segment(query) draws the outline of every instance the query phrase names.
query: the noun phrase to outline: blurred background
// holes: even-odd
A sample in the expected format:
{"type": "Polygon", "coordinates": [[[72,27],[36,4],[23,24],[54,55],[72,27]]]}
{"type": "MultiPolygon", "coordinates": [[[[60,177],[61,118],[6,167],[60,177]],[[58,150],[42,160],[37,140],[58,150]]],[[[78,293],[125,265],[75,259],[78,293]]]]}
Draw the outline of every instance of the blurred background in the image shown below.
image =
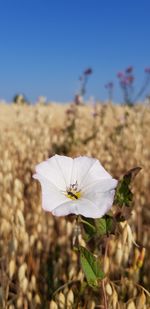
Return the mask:
{"type": "MultiPolygon", "coordinates": [[[[72,250],[72,244],[75,228],[75,218],[72,216],[57,218],[43,211],[41,205],[41,187],[32,177],[38,163],[56,154],[74,157],[84,155],[97,158],[113,177],[119,179],[131,169],[140,166],[141,170],[132,183],[133,199],[131,209],[123,222],[119,222],[117,234],[108,236],[107,249],[105,241],[100,237],[95,253],[101,260],[103,270],[106,276],[106,293],[108,309],[150,309],[149,284],[150,286],[149,259],[150,239],[149,235],[150,205],[150,141],[149,137],[150,119],[150,21],[149,17],[150,5],[149,1],[120,1],[80,0],[73,1],[8,0],[0,2],[0,36],[1,40],[0,59],[0,308],[6,309],[27,308],[31,309],[42,308],[57,309],[66,308],[105,309],[101,290],[92,290],[87,284],[80,266],[77,252],[72,250]]],[[[84,232],[80,238],[81,244],[85,245],[84,232]]],[[[88,243],[89,248],[94,244],[88,243]]]]}

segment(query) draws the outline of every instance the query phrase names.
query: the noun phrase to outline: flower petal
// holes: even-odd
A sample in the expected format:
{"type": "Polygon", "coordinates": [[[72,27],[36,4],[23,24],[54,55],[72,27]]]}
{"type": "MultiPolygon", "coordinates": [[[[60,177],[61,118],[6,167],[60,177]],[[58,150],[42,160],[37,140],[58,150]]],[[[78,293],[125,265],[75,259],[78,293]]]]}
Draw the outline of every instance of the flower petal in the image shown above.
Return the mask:
{"type": "Polygon", "coordinates": [[[74,159],[74,163],[72,175],[72,181],[73,183],[76,179],[78,182],[78,186],[79,184],[80,189],[82,189],[86,186],[91,184],[94,182],[99,180],[103,178],[112,178],[109,173],[105,170],[97,159],[87,157],[83,156],[84,157],[79,157],[74,159]]]}
{"type": "Polygon", "coordinates": [[[93,201],[90,200],[85,198],[83,198],[79,200],[78,209],[78,214],[82,215],[89,218],[100,218],[102,215],[101,209],[98,208],[93,201]]]}
{"type": "Polygon", "coordinates": [[[41,163],[36,166],[36,172],[40,175],[44,177],[61,190],[65,191],[66,189],[70,184],[71,175],[73,166],[73,159],[68,157],[55,155],[46,161],[45,161],[41,163]]]}
{"type": "Polygon", "coordinates": [[[94,204],[94,202],[87,199],[83,198],[77,201],[71,201],[62,204],[56,208],[52,210],[52,214],[56,216],[66,216],[70,214],[82,215],[86,217],[93,218],[99,218],[103,216],[110,208],[112,205],[114,194],[112,194],[111,199],[108,200],[108,195],[107,198],[107,204],[105,200],[105,205],[103,199],[103,205],[100,207],[94,204]]]}
{"type": "Polygon", "coordinates": [[[96,181],[91,184],[88,185],[84,187],[84,194],[85,198],[87,193],[88,195],[90,192],[94,192],[94,196],[96,192],[97,193],[100,193],[109,191],[115,189],[117,185],[118,181],[118,180],[111,178],[107,178],[103,179],[96,181]]]}
{"type": "Polygon", "coordinates": [[[56,208],[52,210],[52,214],[56,216],[66,216],[70,214],[82,215],[86,217],[93,218],[99,218],[103,216],[104,214],[108,212],[108,211],[111,207],[112,206],[115,192],[115,190],[112,190],[112,191],[105,193],[101,193],[101,196],[99,200],[95,202],[93,199],[82,198],[76,201],[71,201],[64,203],[60,205],[56,208]]]}
{"type": "Polygon", "coordinates": [[[73,167],[73,161],[74,161],[71,157],[56,155],[54,156],[60,169],[62,174],[65,181],[66,186],[67,188],[70,187],[71,182],[71,178],[73,167]]]}
{"type": "Polygon", "coordinates": [[[93,215],[90,208],[89,214],[87,209],[86,213],[88,217],[96,218],[100,218],[101,217],[106,213],[107,213],[110,208],[112,207],[115,193],[115,190],[112,190],[104,193],[98,192],[91,192],[86,194],[86,195],[87,196],[82,199],[86,201],[90,201],[93,205],[93,215]]]}
{"type": "Polygon", "coordinates": [[[33,177],[39,180],[41,184],[42,188],[42,204],[44,209],[51,212],[57,216],[65,216],[69,214],[80,214],[86,217],[99,218],[103,216],[112,206],[115,192],[114,188],[115,189],[117,185],[117,180],[113,179],[109,173],[103,168],[98,160],[91,158],[85,157],[81,157],[73,159],[68,157],[55,155],[48,160],[41,163],[36,166],[36,173],[33,177]],[[75,200],[71,200],[65,196],[66,189],[77,181],[78,187],[81,191],[81,198],[75,200]]]}
{"type": "Polygon", "coordinates": [[[78,209],[78,201],[69,201],[65,203],[64,203],[57,207],[58,208],[53,209],[52,214],[56,216],[66,216],[70,214],[74,214],[78,215],[79,214],[78,209]]]}
{"type": "Polygon", "coordinates": [[[68,201],[68,198],[62,193],[48,180],[42,176],[38,174],[36,174],[32,177],[39,180],[42,188],[42,206],[44,210],[52,212],[51,211],[55,208],[59,206],[57,205],[60,205],[68,201]]]}

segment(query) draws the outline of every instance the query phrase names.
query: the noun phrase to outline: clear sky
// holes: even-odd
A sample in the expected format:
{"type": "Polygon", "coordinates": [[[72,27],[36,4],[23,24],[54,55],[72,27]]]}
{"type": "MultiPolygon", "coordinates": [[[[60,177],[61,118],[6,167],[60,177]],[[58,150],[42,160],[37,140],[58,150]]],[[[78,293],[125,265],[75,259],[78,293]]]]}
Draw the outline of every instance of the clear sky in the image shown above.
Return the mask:
{"type": "Polygon", "coordinates": [[[73,99],[74,93],[78,90],[79,84],[78,78],[82,71],[88,67],[93,68],[93,73],[89,79],[87,97],[93,96],[97,99],[106,99],[107,95],[104,86],[108,81],[114,81],[115,85],[115,94],[114,99],[117,101],[121,100],[121,95],[116,77],[116,73],[129,65],[133,65],[135,69],[136,81],[136,90],[144,78],[144,68],[150,65],[150,1],[148,0],[81,0],[0,0],[0,97],[10,101],[16,93],[24,93],[28,99],[34,101],[41,95],[45,96],[50,100],[65,102],[73,99]]]}

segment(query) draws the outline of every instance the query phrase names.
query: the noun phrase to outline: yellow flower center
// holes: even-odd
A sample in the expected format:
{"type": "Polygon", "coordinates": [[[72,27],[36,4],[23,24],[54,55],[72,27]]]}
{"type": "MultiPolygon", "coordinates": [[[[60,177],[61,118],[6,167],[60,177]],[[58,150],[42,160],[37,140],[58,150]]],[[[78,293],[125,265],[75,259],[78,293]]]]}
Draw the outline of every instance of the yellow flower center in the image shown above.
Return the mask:
{"type": "Polygon", "coordinates": [[[80,198],[81,196],[81,192],[79,191],[80,192],[72,191],[67,191],[67,192],[66,196],[71,199],[74,200],[76,200],[80,198]]]}
{"type": "Polygon", "coordinates": [[[81,197],[81,193],[78,189],[78,186],[77,181],[73,184],[69,186],[71,187],[67,188],[66,195],[67,197],[73,200],[76,200],[80,198],[81,197]]]}

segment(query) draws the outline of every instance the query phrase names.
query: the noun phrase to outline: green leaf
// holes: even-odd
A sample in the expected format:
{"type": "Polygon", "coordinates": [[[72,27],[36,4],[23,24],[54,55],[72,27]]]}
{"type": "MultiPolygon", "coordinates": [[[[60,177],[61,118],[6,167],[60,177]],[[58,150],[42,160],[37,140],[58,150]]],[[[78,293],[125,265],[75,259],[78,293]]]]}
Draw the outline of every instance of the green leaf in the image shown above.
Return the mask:
{"type": "Polygon", "coordinates": [[[120,206],[130,206],[130,204],[132,200],[133,195],[129,187],[128,180],[127,182],[125,178],[123,178],[119,183],[116,190],[115,201],[115,203],[119,205],[120,206]]]}
{"type": "Polygon", "coordinates": [[[126,206],[129,207],[131,203],[133,195],[129,187],[132,181],[139,172],[141,169],[139,166],[128,171],[119,182],[116,190],[115,199],[115,204],[116,204],[122,207],[122,206],[126,206]]]}
{"type": "Polygon", "coordinates": [[[108,234],[107,235],[109,234],[114,233],[115,227],[115,219],[112,217],[108,215],[106,215],[102,218],[96,219],[95,222],[97,233],[100,237],[101,236],[108,234]]]}
{"type": "Polygon", "coordinates": [[[94,288],[94,287],[98,287],[98,280],[102,279],[104,278],[104,274],[101,269],[101,265],[99,260],[89,251],[85,248],[81,246],[79,248],[80,254],[80,258],[82,269],[86,277],[87,281],[89,285],[90,286],[94,288]]]}
{"type": "Polygon", "coordinates": [[[85,240],[88,241],[96,234],[96,229],[94,223],[94,219],[90,218],[84,218],[83,220],[83,217],[81,217],[80,222],[84,224],[83,225],[85,233],[85,240]]]}
{"type": "Polygon", "coordinates": [[[106,234],[107,234],[107,226],[106,219],[104,218],[98,218],[100,219],[96,219],[95,221],[97,232],[100,236],[102,236],[106,234]]]}
{"type": "Polygon", "coordinates": [[[116,225],[116,222],[115,218],[108,215],[105,215],[106,221],[107,230],[107,234],[114,234],[116,225]]]}

